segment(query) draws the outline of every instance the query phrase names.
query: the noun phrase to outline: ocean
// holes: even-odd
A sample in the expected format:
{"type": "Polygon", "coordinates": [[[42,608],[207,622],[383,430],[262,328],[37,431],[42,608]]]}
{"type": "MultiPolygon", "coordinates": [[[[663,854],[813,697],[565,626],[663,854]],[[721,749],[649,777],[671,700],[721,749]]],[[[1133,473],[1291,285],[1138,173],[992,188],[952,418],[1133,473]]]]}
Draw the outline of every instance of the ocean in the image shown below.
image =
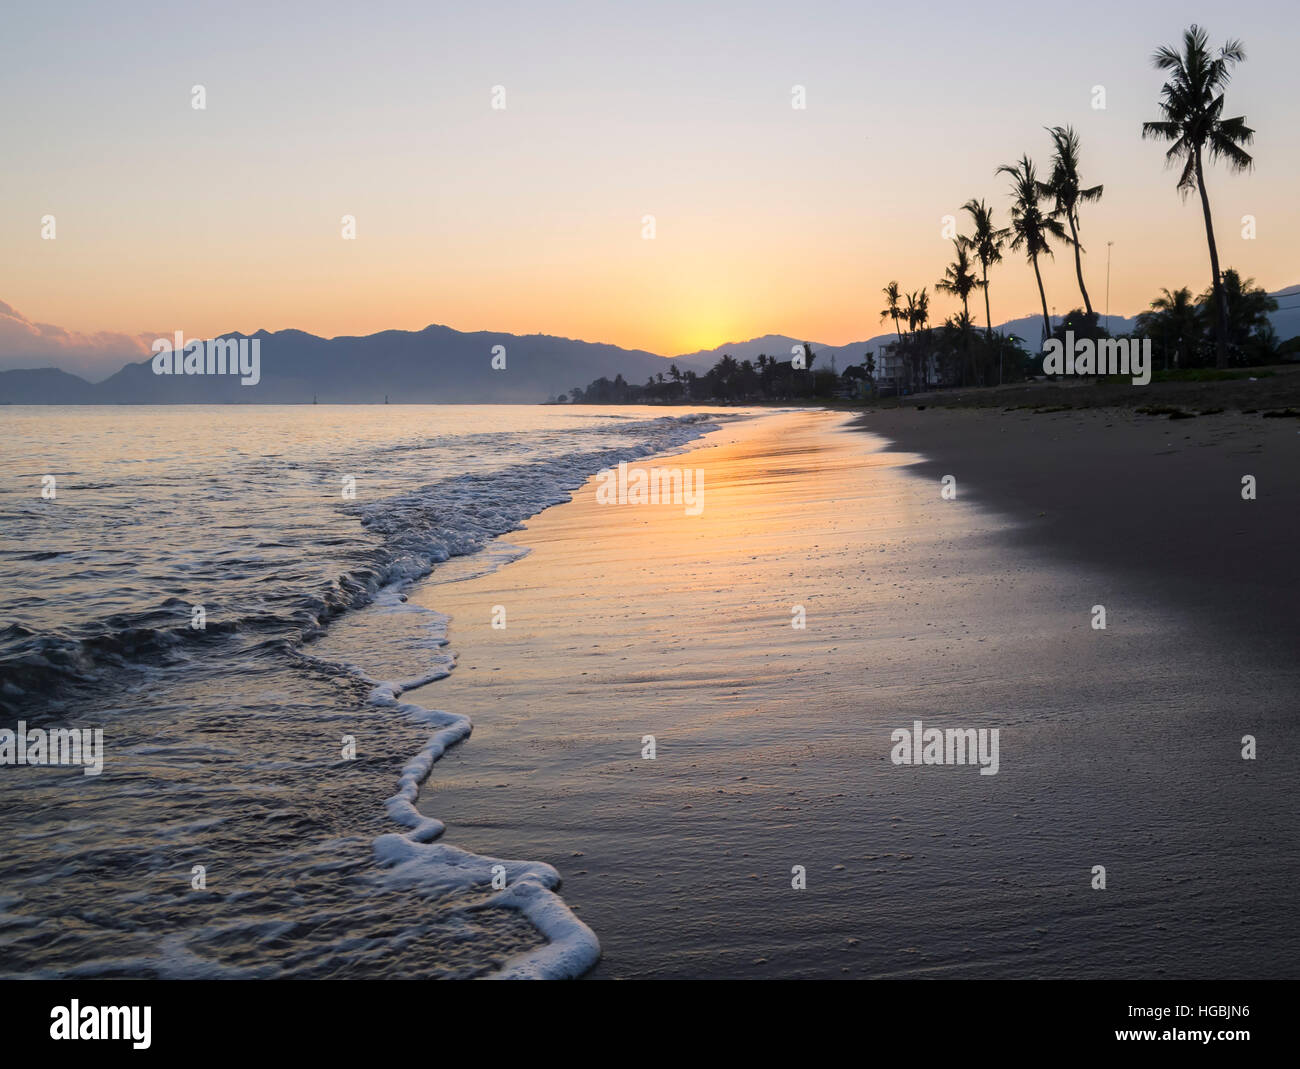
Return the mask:
{"type": "Polygon", "coordinates": [[[608,466],[678,448],[716,425],[718,417],[630,407],[363,406],[6,407],[0,415],[0,729],[44,733],[66,728],[103,731],[102,772],[80,766],[0,763],[0,974],[9,977],[439,977],[579,975],[599,955],[597,940],[555,893],[559,875],[545,863],[484,857],[440,841],[441,824],[412,805],[430,763],[471,729],[456,710],[437,710],[435,681],[452,670],[445,615],[407,603],[406,592],[416,581],[453,582],[497,567],[521,554],[501,538],[608,466]]]}

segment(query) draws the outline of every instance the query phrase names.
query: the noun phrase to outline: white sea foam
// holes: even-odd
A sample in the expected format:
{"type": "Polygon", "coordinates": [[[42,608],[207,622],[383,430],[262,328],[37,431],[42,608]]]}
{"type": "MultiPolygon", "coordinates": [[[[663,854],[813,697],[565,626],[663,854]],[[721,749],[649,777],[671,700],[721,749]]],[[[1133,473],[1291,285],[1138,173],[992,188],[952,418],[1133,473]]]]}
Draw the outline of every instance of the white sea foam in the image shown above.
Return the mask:
{"type": "Polygon", "coordinates": [[[446,829],[442,821],[422,815],[415,806],[420,786],[447,749],[468,737],[473,729],[469,718],[400,701],[400,694],[447,675],[444,671],[401,684],[389,682],[375,685],[370,702],[438,728],[423,748],[403,767],[396,794],[385,802],[390,817],[408,831],[380,836],[374,842],[374,855],[395,881],[446,890],[468,890],[491,885],[495,869],[504,871],[507,886],[478,908],[506,908],[521,912],[548,941],[544,946],[509,959],[495,978],[524,979],[576,979],[593,966],[601,954],[596,934],[577,918],[555,891],[561,881],[558,871],[547,863],[486,857],[437,841],[446,829]]]}
{"type": "MultiPolygon", "coordinates": [[[[526,518],[563,501],[598,468],[678,449],[714,426],[701,415],[651,421],[641,428],[644,437],[635,445],[533,461],[484,476],[463,476],[358,508],[362,524],[383,534],[387,558],[381,574],[384,585],[370,596],[385,612],[428,612],[441,621],[433,643],[444,646],[446,618],[404,603],[403,591],[440,562],[475,553],[476,566],[455,568],[448,582],[506,565],[524,553],[516,547],[497,542],[492,552],[480,553],[492,539],[518,528],[526,518]]],[[[548,863],[487,857],[438,841],[447,829],[443,821],[423,815],[416,806],[420,786],[446,751],[472,734],[470,718],[400,700],[403,694],[447,676],[450,664],[405,681],[375,681],[354,664],[345,668],[373,684],[369,702],[434,728],[424,747],[403,766],[396,793],[385,802],[388,816],[406,831],[379,836],[373,843],[374,856],[395,884],[450,891],[469,891],[491,887],[494,871],[504,870],[506,886],[473,909],[511,909],[523,915],[548,940],[544,945],[509,959],[493,979],[559,979],[579,977],[594,965],[601,953],[597,935],[570,910],[556,891],[562,882],[559,872],[548,863]]]]}

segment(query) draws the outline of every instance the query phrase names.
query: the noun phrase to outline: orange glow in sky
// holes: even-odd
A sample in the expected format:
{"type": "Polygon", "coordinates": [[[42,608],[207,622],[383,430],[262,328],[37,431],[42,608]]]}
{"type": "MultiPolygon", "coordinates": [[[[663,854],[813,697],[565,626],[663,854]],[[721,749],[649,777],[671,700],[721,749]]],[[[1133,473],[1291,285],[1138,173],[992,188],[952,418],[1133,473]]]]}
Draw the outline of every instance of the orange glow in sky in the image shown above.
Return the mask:
{"type": "MultiPolygon", "coordinates": [[[[796,19],[789,8],[670,5],[610,16],[581,3],[562,21],[538,7],[446,12],[404,3],[363,18],[346,5],[322,5],[309,20],[270,16],[254,30],[237,17],[211,21],[198,12],[126,13],[85,4],[76,40],[34,13],[16,15],[0,46],[0,84],[17,107],[3,121],[8,174],[0,217],[0,299],[30,320],[80,332],[198,335],[295,327],[328,337],[443,324],[459,329],[564,335],[672,355],[773,332],[838,345],[883,333],[881,286],[930,287],[935,322],[960,306],[932,290],[952,253],[941,226],[970,197],[984,197],[1007,223],[1007,180],[993,170],[1028,151],[1047,170],[1049,125],[1072,123],[1082,136],[1084,181],[1106,185],[1102,202],[1081,209],[1087,280],[1096,307],[1105,310],[1107,242],[1113,242],[1108,305],[1117,315],[1140,312],[1163,286],[1203,291],[1210,275],[1199,202],[1180,200],[1158,144],[1140,140],[1141,121],[1156,118],[1161,77],[1148,62],[1154,46],[1176,41],[1188,20],[1177,3],[1101,4],[1086,21],[1044,16],[1045,26],[988,25],[965,8],[898,10],[887,42],[869,13],[827,4],[796,19]],[[969,58],[983,47],[1007,59],[976,70],[969,58]],[[57,240],[42,240],[40,219],[56,216],[57,240]],[[206,108],[192,108],[193,85],[205,86],[206,108]],[[341,236],[347,215],[356,218],[356,240],[341,236]],[[1093,107],[1095,85],[1106,86],[1106,108],[1093,107]],[[496,85],[505,88],[505,108],[492,107],[496,85]]],[[[1272,290],[1300,282],[1300,215],[1293,204],[1300,149],[1291,112],[1300,90],[1293,48],[1300,26],[1294,5],[1227,9],[1211,21],[1212,38],[1243,37],[1249,56],[1229,87],[1229,113],[1244,113],[1257,131],[1255,172],[1237,177],[1213,166],[1208,178],[1223,262],[1272,290]],[[1255,217],[1257,238],[1241,237],[1244,216],[1255,217]]],[[[1032,270],[1011,252],[990,278],[994,323],[1039,311],[1032,270]]],[[[1081,304],[1068,249],[1043,264],[1049,307],[1061,314],[1081,304]]]]}

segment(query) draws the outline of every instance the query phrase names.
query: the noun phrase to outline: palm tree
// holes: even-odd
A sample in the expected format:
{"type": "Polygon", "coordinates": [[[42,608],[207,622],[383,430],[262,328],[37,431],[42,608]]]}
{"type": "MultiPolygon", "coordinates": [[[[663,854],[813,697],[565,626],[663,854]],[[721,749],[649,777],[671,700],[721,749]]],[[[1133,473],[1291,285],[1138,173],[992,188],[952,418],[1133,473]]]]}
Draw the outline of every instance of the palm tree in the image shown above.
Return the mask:
{"type": "Polygon", "coordinates": [[[1194,24],[1184,32],[1181,54],[1175,47],[1163,46],[1153,54],[1153,66],[1171,75],[1162,88],[1161,120],[1143,123],[1143,136],[1173,143],[1165,155],[1168,165],[1179,159],[1185,160],[1177,187],[1183,198],[1194,189],[1200,193],[1211,263],[1216,312],[1216,366],[1228,366],[1227,312],[1204,174],[1203,151],[1208,148],[1209,162],[1224,158],[1234,173],[1251,169],[1254,159],[1240,147],[1253,141],[1253,130],[1246,126],[1244,116],[1223,119],[1224,90],[1230,79],[1232,66],[1246,58],[1241,42],[1230,40],[1212,55],[1205,30],[1194,24]]]}
{"type": "Polygon", "coordinates": [[[1037,180],[1035,164],[1025,154],[1016,165],[1001,165],[994,174],[1006,173],[1013,177],[1011,219],[1011,248],[1018,251],[1023,249],[1033,266],[1039,290],[1044,324],[1043,339],[1051,335],[1051,324],[1038,259],[1041,254],[1053,255],[1047,238],[1053,237],[1066,242],[1070,240],[1060,222],[1040,209],[1041,185],[1037,180]]]}
{"type": "Polygon", "coordinates": [[[1069,226],[1078,281],[1088,317],[1093,317],[1094,313],[1084,281],[1081,265],[1081,247],[1078,240],[1079,223],[1078,208],[1081,203],[1091,203],[1100,200],[1103,192],[1103,185],[1081,188],[1079,170],[1080,142],[1077,134],[1071,126],[1058,127],[1048,129],[1054,144],[1053,168],[1048,182],[1041,187],[1041,194],[1054,202],[1056,216],[1065,218],[1069,226]]]}
{"type": "Polygon", "coordinates": [[[980,280],[975,277],[971,270],[972,265],[969,257],[970,241],[962,236],[953,240],[955,251],[955,260],[947,266],[944,276],[936,284],[936,290],[957,297],[961,300],[967,322],[969,320],[968,297],[980,284],[980,280]]]}
{"type": "Polygon", "coordinates": [[[729,354],[724,354],[716,364],[713,370],[717,373],[717,377],[725,384],[731,381],[740,370],[739,364],[734,357],[729,354]]]}
{"type": "Polygon", "coordinates": [[[898,281],[891,281],[882,291],[887,300],[887,307],[880,314],[880,320],[892,317],[900,344],[902,339],[899,321],[901,311],[900,304],[901,296],[898,281]]]}
{"type": "Polygon", "coordinates": [[[992,336],[988,291],[988,268],[1002,260],[1001,251],[1009,231],[994,227],[992,216],[992,210],[988,208],[982,199],[978,201],[972,198],[962,208],[972,216],[975,229],[974,235],[970,240],[971,247],[982,268],[981,288],[983,289],[986,307],[986,321],[988,336],[992,336]]]}
{"type": "MultiPolygon", "coordinates": [[[[1263,288],[1257,287],[1253,278],[1243,280],[1235,269],[1229,268],[1224,271],[1222,278],[1222,289],[1226,314],[1227,336],[1230,347],[1239,352],[1247,345],[1253,336],[1262,335],[1266,336],[1272,332],[1268,314],[1277,310],[1277,302],[1263,288]]],[[[1201,308],[1207,308],[1213,295],[1210,290],[1200,296],[1201,308]]]]}
{"type": "Polygon", "coordinates": [[[1196,306],[1189,288],[1183,287],[1171,293],[1167,288],[1162,288],[1161,294],[1150,303],[1151,311],[1140,314],[1138,318],[1138,327],[1144,334],[1159,334],[1165,356],[1165,370],[1170,368],[1170,349],[1173,348],[1173,366],[1190,366],[1190,358],[1199,333],[1196,306]]]}
{"type": "Polygon", "coordinates": [[[970,322],[968,299],[972,291],[979,287],[980,283],[971,270],[972,265],[969,256],[970,240],[959,236],[953,242],[956,255],[954,262],[947,266],[944,276],[936,284],[936,290],[959,298],[962,303],[962,316],[959,322],[962,334],[963,348],[966,366],[963,371],[963,382],[971,372],[970,361],[969,326],[970,322]]]}
{"type": "Polygon", "coordinates": [[[908,293],[905,298],[906,303],[905,316],[909,324],[911,347],[912,379],[914,388],[921,377],[917,370],[924,371],[924,359],[920,351],[916,337],[917,331],[925,329],[929,320],[928,299],[927,289],[923,287],[919,292],[908,293]]]}
{"type": "Polygon", "coordinates": [[[924,286],[921,291],[907,294],[905,316],[909,323],[909,329],[913,334],[919,329],[923,329],[928,322],[929,317],[928,308],[928,294],[924,286]]]}

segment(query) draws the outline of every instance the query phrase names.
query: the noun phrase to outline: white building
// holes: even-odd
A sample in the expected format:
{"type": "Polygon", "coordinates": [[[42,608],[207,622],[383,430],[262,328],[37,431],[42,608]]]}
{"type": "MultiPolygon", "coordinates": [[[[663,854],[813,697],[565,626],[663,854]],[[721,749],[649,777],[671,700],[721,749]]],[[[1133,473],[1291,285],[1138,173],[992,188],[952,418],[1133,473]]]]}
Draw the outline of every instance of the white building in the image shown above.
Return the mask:
{"type": "MultiPolygon", "coordinates": [[[[913,385],[910,379],[910,371],[897,341],[882,346],[875,352],[876,368],[875,378],[878,387],[892,387],[899,390],[911,389],[913,385]]],[[[937,355],[931,354],[927,361],[928,366],[921,378],[920,388],[924,388],[924,384],[935,385],[943,384],[937,355]]]]}

